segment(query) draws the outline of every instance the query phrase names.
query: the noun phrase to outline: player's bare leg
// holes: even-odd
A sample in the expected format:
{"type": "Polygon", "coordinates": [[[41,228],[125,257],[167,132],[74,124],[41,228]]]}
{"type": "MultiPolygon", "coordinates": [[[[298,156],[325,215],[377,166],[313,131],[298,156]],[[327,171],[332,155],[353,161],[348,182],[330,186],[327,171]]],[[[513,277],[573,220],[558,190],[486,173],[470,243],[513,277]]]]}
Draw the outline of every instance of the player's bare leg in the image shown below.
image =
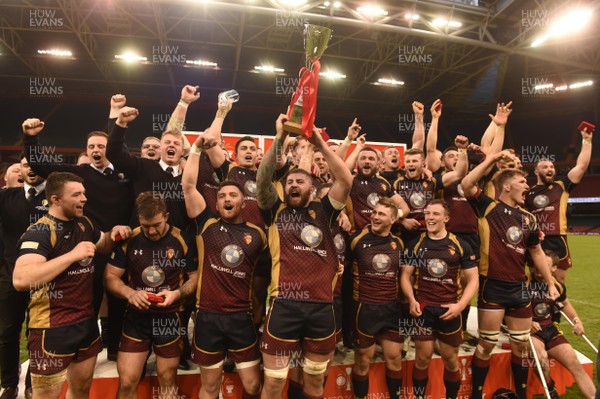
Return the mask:
{"type": "Polygon", "coordinates": [[[386,383],[389,393],[390,398],[395,399],[400,397],[402,386],[402,354],[403,342],[396,342],[386,339],[381,339],[381,343],[386,369],[386,383]]]}
{"type": "Polygon", "coordinates": [[[440,353],[444,366],[444,383],[446,390],[446,399],[454,399],[458,396],[458,392],[460,388],[460,369],[458,363],[458,357],[459,347],[452,346],[440,341],[438,341],[440,353]]]}
{"type": "Polygon", "coordinates": [[[119,385],[117,395],[117,399],[137,399],[137,387],[139,383],[142,371],[148,355],[148,351],[142,352],[125,352],[119,351],[117,359],[117,369],[119,376],[119,385]]]}
{"type": "MultiPolygon", "coordinates": [[[[61,378],[60,382],[53,383],[53,379],[55,379],[60,373],[48,376],[42,375],[36,375],[32,374],[32,390],[34,399],[57,399],[59,398],[63,388],[65,380],[61,378]]],[[[67,372],[65,370],[63,373],[67,372]]]]}
{"type": "Polygon", "coordinates": [[[92,384],[94,368],[96,363],[96,356],[95,356],[80,362],[72,362],[67,369],[67,376],[68,388],[66,396],[67,399],[87,399],[89,396],[89,392],[92,384]]]}
{"type": "Polygon", "coordinates": [[[358,398],[362,398],[367,396],[369,379],[368,378],[370,363],[375,353],[375,344],[365,348],[355,348],[355,361],[352,372],[352,379],[355,395],[358,398]]]}
{"type": "Polygon", "coordinates": [[[265,374],[264,377],[264,383],[261,395],[261,399],[277,399],[281,398],[287,377],[289,368],[289,356],[273,355],[262,353],[265,374]]]}
{"type": "Polygon", "coordinates": [[[511,366],[515,380],[515,389],[520,398],[526,398],[526,391],[529,366],[528,356],[529,340],[529,336],[531,328],[532,318],[518,318],[510,316],[506,316],[505,318],[510,337],[511,357],[511,366]]]}
{"type": "Polygon", "coordinates": [[[179,356],[170,358],[156,356],[157,374],[160,387],[160,392],[159,399],[175,399],[179,397],[178,391],[178,387],[176,378],[177,374],[177,368],[180,360],[179,356]]]}
{"type": "Polygon", "coordinates": [[[550,357],[556,359],[572,373],[578,386],[585,396],[587,398],[593,398],[596,392],[596,389],[592,380],[582,367],[572,346],[568,344],[561,344],[549,350],[548,353],[550,357]]]}
{"type": "Polygon", "coordinates": [[[247,394],[251,396],[256,396],[260,395],[261,389],[261,381],[259,363],[256,364],[245,368],[242,364],[237,364],[237,371],[241,381],[244,389],[247,394]]]}
{"type": "Polygon", "coordinates": [[[201,367],[201,387],[198,395],[199,399],[213,399],[218,397],[222,379],[223,366],[221,361],[221,365],[217,367],[201,367]]]}
{"type": "Polygon", "coordinates": [[[319,354],[312,352],[305,352],[303,371],[303,393],[306,393],[307,395],[319,397],[323,395],[323,384],[328,361],[331,353],[323,354],[319,354]]]}
{"type": "Polygon", "coordinates": [[[500,330],[501,323],[504,316],[504,310],[496,310],[478,309],[478,320],[479,340],[475,352],[472,365],[473,373],[473,384],[471,397],[474,399],[482,399],[483,388],[489,369],[489,364],[492,351],[497,343],[500,330]]]}
{"type": "Polygon", "coordinates": [[[429,341],[415,340],[415,364],[412,375],[414,398],[420,398],[425,397],[426,388],[428,383],[428,367],[434,351],[434,340],[429,341]]]}

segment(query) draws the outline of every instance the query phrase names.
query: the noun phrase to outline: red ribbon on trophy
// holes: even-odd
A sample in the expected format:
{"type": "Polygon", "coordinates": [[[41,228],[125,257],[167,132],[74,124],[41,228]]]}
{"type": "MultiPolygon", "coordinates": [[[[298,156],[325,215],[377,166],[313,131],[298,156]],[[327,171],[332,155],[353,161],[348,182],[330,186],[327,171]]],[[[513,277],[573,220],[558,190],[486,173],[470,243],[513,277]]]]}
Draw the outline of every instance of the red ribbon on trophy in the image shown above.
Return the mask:
{"type": "Polygon", "coordinates": [[[319,77],[320,67],[320,62],[315,60],[312,71],[305,67],[300,70],[300,82],[291,100],[288,115],[288,119],[291,119],[294,106],[299,100],[302,105],[301,122],[300,134],[306,137],[311,137],[316,115],[317,97],[319,77]]]}
{"type": "Polygon", "coordinates": [[[292,97],[287,115],[288,121],[284,123],[284,129],[289,132],[302,135],[308,138],[312,136],[312,131],[314,124],[316,113],[318,85],[320,66],[319,60],[327,46],[329,40],[331,36],[331,29],[314,25],[306,25],[304,33],[305,37],[306,66],[301,69],[299,73],[300,80],[297,88],[292,97]]]}

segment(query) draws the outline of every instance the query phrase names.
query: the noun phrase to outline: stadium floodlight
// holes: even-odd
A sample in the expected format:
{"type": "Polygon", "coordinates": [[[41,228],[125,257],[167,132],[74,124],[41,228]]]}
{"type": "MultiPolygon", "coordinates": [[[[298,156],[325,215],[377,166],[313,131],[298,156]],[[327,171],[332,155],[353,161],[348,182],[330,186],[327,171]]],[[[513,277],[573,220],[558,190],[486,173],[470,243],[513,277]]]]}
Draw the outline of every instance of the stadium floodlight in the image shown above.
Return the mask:
{"type": "Polygon", "coordinates": [[[381,78],[377,81],[376,85],[381,85],[396,86],[400,86],[404,85],[404,82],[402,81],[398,81],[394,79],[385,78],[381,78]]]}
{"type": "Polygon", "coordinates": [[[122,54],[119,54],[115,55],[115,59],[122,60],[127,63],[142,62],[148,61],[146,57],[140,56],[134,53],[129,51],[122,54]]]}
{"type": "Polygon", "coordinates": [[[460,28],[462,25],[462,23],[458,21],[454,20],[450,20],[450,21],[444,18],[437,18],[432,21],[433,25],[437,26],[438,27],[443,27],[460,28]]]}
{"type": "Polygon", "coordinates": [[[197,66],[213,67],[217,67],[218,65],[217,63],[209,61],[203,60],[186,60],[186,64],[189,64],[197,66]]]}
{"type": "Polygon", "coordinates": [[[334,8],[340,8],[342,4],[340,1],[335,1],[333,4],[334,8]]]}
{"type": "Polygon", "coordinates": [[[563,17],[555,21],[551,26],[549,30],[549,35],[553,37],[558,37],[579,31],[584,28],[591,18],[593,13],[590,9],[575,9],[568,13],[563,17]]]}
{"type": "Polygon", "coordinates": [[[260,66],[255,66],[254,69],[256,72],[275,73],[283,73],[285,69],[275,67],[271,65],[262,65],[260,66]]]}
{"type": "Polygon", "coordinates": [[[563,91],[568,89],[568,86],[566,85],[563,85],[555,87],[555,91],[563,91]]]}
{"type": "Polygon", "coordinates": [[[533,90],[540,90],[547,89],[553,87],[553,83],[549,83],[545,84],[536,85],[533,90]]]}
{"type": "Polygon", "coordinates": [[[37,53],[41,55],[49,55],[57,57],[72,57],[72,52],[68,50],[51,49],[49,50],[37,50],[37,53]]]}
{"type": "Polygon", "coordinates": [[[589,80],[591,81],[579,82],[569,85],[569,89],[576,89],[593,85],[593,81],[589,80]]]}
{"type": "Polygon", "coordinates": [[[355,10],[359,13],[369,17],[385,16],[388,15],[388,11],[387,11],[380,7],[372,5],[364,5],[366,6],[359,7],[355,10]]]}
{"type": "Polygon", "coordinates": [[[405,15],[405,19],[410,20],[419,20],[420,16],[418,14],[406,13],[405,15]]]}
{"type": "Polygon", "coordinates": [[[588,24],[592,17],[593,11],[589,9],[575,9],[568,13],[564,16],[554,21],[548,30],[541,36],[537,38],[532,42],[531,46],[536,47],[542,44],[551,38],[561,37],[581,31],[588,24]]]}
{"type": "Polygon", "coordinates": [[[346,77],[346,75],[340,73],[335,71],[330,70],[328,71],[320,72],[320,76],[331,79],[345,79],[346,77]]]}

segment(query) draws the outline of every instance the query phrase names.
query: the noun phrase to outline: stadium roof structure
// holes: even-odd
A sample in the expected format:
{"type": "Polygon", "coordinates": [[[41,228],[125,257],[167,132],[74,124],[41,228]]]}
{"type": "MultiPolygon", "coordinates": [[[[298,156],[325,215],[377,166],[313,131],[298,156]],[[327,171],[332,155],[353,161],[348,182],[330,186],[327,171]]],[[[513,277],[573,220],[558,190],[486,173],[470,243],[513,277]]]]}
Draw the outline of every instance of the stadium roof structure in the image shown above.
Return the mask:
{"type": "MultiPolygon", "coordinates": [[[[597,113],[598,89],[582,89],[576,98],[568,91],[554,91],[556,87],[578,82],[597,81],[600,74],[600,24],[597,19],[579,33],[549,39],[540,46],[532,46],[554,22],[578,6],[597,14],[600,3],[592,0],[573,1],[551,0],[387,0],[376,1],[244,0],[3,0],[0,4],[0,90],[4,109],[36,111],[48,118],[82,102],[102,104],[100,113],[106,114],[110,94],[126,93],[132,105],[172,109],[183,83],[200,84],[203,104],[197,109],[214,109],[217,93],[234,87],[241,95],[235,122],[237,128],[255,133],[270,128],[278,112],[284,112],[305,61],[303,25],[309,23],[330,27],[334,33],[321,60],[323,71],[334,71],[346,77],[334,79],[322,77],[319,84],[318,121],[343,133],[354,116],[370,122],[376,139],[387,141],[398,132],[399,113],[411,113],[410,103],[417,99],[428,106],[437,98],[443,98],[444,110],[453,110],[452,125],[463,126],[488,117],[498,99],[515,99],[531,119],[574,114],[585,104],[593,103],[597,113]],[[129,51],[146,58],[134,61],[114,57],[129,51]],[[37,51],[55,49],[72,52],[58,56],[37,51]],[[254,67],[268,65],[284,71],[261,72],[254,67]],[[554,84],[550,90],[531,89],[546,84],[554,84]],[[44,98],[41,88],[56,90],[44,98]]],[[[7,145],[15,140],[3,139],[7,145]]]]}

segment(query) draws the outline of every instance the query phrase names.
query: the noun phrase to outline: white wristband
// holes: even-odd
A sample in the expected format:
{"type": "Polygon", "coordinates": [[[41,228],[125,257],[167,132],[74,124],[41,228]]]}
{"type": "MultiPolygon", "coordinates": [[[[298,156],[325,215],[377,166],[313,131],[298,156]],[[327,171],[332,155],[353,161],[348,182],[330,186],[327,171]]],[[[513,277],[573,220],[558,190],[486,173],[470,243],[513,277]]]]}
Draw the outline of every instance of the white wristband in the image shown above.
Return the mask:
{"type": "Polygon", "coordinates": [[[190,152],[190,154],[196,154],[200,155],[202,152],[202,148],[196,146],[195,142],[191,147],[190,152]]]}

